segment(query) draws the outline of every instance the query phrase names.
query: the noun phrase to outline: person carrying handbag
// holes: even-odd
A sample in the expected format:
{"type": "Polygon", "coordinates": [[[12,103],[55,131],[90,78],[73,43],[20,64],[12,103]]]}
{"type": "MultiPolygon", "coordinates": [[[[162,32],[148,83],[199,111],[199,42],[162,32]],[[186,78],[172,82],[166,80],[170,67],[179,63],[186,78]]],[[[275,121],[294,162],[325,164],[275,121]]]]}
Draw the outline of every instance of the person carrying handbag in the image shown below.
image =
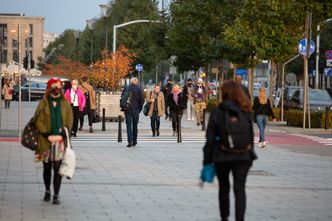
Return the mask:
{"type": "Polygon", "coordinates": [[[38,139],[38,145],[35,154],[35,162],[43,162],[43,177],[45,189],[44,201],[50,201],[51,197],[51,191],[50,191],[52,168],[54,173],[53,178],[54,193],[53,198],[53,204],[60,204],[59,197],[59,192],[62,178],[59,171],[65,150],[65,146],[64,139],[70,139],[66,134],[63,128],[66,127],[71,130],[73,122],[73,118],[71,106],[66,100],[62,91],[62,82],[57,78],[51,78],[47,84],[47,89],[44,98],[39,103],[35,113],[36,118],[35,125],[39,132],[38,139]]]}
{"type": "Polygon", "coordinates": [[[214,171],[213,166],[219,182],[219,205],[221,220],[228,221],[230,213],[230,200],[229,198],[230,186],[229,176],[232,171],[234,179],[235,213],[235,221],[243,221],[245,216],[246,202],[246,194],[245,190],[246,180],[249,170],[257,156],[254,150],[254,136],[250,101],[243,91],[239,84],[232,81],[226,81],[222,86],[221,90],[222,98],[222,103],[212,111],[210,116],[206,134],[206,142],[203,148],[203,167],[201,175],[202,182],[211,182],[213,179],[214,171]]]}
{"type": "Polygon", "coordinates": [[[165,103],[164,96],[162,92],[160,92],[160,86],[159,84],[155,84],[153,92],[152,90],[147,97],[147,102],[150,103],[148,114],[148,115],[151,119],[151,125],[152,135],[153,137],[161,135],[160,134],[160,117],[164,116],[165,108],[165,103]]]}

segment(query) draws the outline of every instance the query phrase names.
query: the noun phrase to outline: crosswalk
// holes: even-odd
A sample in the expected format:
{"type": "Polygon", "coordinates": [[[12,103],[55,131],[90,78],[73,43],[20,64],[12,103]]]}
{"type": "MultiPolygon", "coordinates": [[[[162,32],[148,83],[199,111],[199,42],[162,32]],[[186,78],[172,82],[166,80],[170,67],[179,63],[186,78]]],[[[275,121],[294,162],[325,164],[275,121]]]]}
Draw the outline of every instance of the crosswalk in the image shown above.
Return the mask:
{"type": "MultiPolygon", "coordinates": [[[[78,136],[72,138],[72,142],[102,143],[107,142],[118,142],[118,138],[117,134],[78,134],[78,136]]],[[[177,137],[169,134],[162,135],[158,137],[152,137],[151,135],[145,134],[139,134],[138,137],[138,143],[154,143],[152,142],[161,143],[177,143],[177,137]]],[[[194,134],[192,135],[183,135],[182,138],[182,143],[197,143],[204,144],[205,142],[205,136],[201,134],[194,134]]],[[[122,142],[126,142],[127,138],[126,134],[122,134],[122,142]]]]}
{"type": "Polygon", "coordinates": [[[297,136],[312,140],[313,141],[321,144],[327,146],[332,146],[332,138],[327,138],[315,136],[300,134],[296,134],[297,136]]]}

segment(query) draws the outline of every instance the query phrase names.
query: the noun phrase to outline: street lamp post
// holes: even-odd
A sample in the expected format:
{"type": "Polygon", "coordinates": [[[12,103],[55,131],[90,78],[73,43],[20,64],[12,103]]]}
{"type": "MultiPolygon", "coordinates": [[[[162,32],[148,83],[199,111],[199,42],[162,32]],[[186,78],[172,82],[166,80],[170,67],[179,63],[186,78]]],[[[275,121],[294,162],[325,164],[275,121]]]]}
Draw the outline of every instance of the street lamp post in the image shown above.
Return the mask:
{"type": "Polygon", "coordinates": [[[320,24],[326,23],[332,21],[332,18],[330,18],[322,22],[317,25],[317,29],[316,46],[316,69],[315,84],[315,88],[318,89],[319,87],[319,58],[320,48],[319,50],[320,46],[320,24]]]}
{"type": "Polygon", "coordinates": [[[95,26],[97,20],[95,19],[89,19],[91,20],[87,20],[87,25],[90,31],[90,39],[91,37],[90,44],[90,68],[92,68],[93,58],[93,33],[95,26]]]}
{"type": "Polygon", "coordinates": [[[102,15],[103,19],[104,17],[105,29],[105,49],[107,52],[108,48],[108,35],[107,22],[107,18],[109,15],[109,10],[111,7],[110,5],[106,4],[103,4],[99,5],[101,9],[102,15]]]}
{"type": "Polygon", "coordinates": [[[80,36],[81,34],[80,30],[76,30],[75,29],[74,34],[76,41],[76,56],[78,60],[78,48],[80,36]]]}
{"type": "MultiPolygon", "coordinates": [[[[106,4],[102,4],[100,5],[99,5],[101,9],[102,15],[103,19],[104,17],[105,31],[105,48],[107,54],[108,48],[108,35],[107,22],[107,18],[109,15],[109,10],[111,7],[110,5],[106,4]]],[[[107,68],[105,63],[105,74],[104,89],[105,93],[107,92],[108,82],[107,84],[106,74],[107,68]]],[[[106,59],[105,62],[106,64],[106,59]]]]}

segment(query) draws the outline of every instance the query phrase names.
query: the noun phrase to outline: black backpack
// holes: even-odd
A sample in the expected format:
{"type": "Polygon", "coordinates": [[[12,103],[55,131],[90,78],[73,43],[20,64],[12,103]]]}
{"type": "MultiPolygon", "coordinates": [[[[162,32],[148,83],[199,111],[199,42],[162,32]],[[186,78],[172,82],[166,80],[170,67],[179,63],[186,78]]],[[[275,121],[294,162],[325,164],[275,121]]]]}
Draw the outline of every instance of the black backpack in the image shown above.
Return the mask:
{"type": "Polygon", "coordinates": [[[239,110],[231,109],[221,109],[221,115],[220,120],[221,118],[220,133],[221,134],[220,141],[220,146],[221,150],[227,152],[231,153],[240,154],[245,153],[252,149],[252,143],[253,139],[251,129],[250,127],[252,127],[249,114],[251,114],[238,109],[239,110]]]}
{"type": "Polygon", "coordinates": [[[121,111],[127,111],[129,110],[131,101],[132,93],[130,90],[129,86],[125,87],[121,95],[120,101],[120,105],[121,111]]]}

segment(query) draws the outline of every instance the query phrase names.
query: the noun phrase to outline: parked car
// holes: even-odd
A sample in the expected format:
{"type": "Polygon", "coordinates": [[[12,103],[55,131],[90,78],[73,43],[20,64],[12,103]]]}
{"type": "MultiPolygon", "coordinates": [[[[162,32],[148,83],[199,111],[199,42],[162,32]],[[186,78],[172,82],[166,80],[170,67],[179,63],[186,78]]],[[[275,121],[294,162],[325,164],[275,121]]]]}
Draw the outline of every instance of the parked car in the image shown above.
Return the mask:
{"type": "MultiPolygon", "coordinates": [[[[310,109],[314,111],[321,111],[325,110],[326,107],[331,107],[332,105],[332,100],[330,96],[326,90],[314,89],[309,89],[309,97],[310,109]]],[[[294,92],[294,93],[292,97],[289,102],[289,108],[298,109],[303,109],[303,89],[299,89],[294,92]]]]}
{"type": "MultiPolygon", "coordinates": [[[[299,86],[286,86],[284,90],[284,108],[287,109],[288,109],[290,99],[291,99],[295,91],[301,89],[301,87],[299,86]]],[[[281,88],[278,88],[277,92],[275,97],[273,106],[276,107],[281,107],[281,92],[282,92],[281,88]]]]}
{"type": "MultiPolygon", "coordinates": [[[[45,93],[47,88],[47,84],[46,83],[36,82],[31,82],[31,100],[35,100],[40,99],[44,96],[45,93]]],[[[21,88],[22,98],[21,96],[22,101],[25,101],[29,99],[29,83],[25,83],[21,88]]],[[[13,95],[13,99],[15,100],[19,100],[19,87],[17,84],[15,87],[14,85],[13,95]]]]}

